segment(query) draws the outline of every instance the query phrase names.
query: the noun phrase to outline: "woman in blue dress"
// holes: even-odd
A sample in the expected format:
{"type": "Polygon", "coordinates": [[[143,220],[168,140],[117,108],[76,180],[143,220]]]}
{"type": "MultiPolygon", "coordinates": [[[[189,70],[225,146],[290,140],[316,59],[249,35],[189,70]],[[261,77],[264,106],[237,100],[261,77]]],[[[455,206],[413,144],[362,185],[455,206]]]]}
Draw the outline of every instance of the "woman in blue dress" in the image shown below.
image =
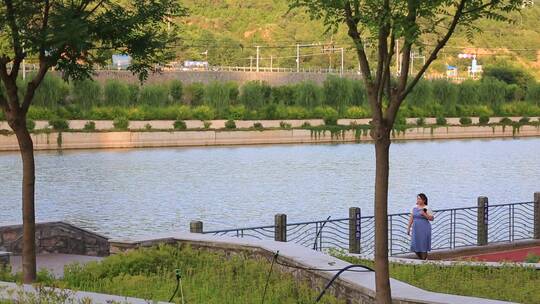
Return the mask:
{"type": "Polygon", "coordinates": [[[417,194],[417,200],[416,205],[413,209],[410,217],[407,231],[408,235],[411,235],[411,251],[415,252],[418,257],[423,260],[427,260],[428,253],[431,249],[431,225],[430,221],[434,220],[433,213],[428,208],[428,197],[423,193],[417,194]],[[411,227],[412,229],[412,236],[411,233],[411,227]]]}

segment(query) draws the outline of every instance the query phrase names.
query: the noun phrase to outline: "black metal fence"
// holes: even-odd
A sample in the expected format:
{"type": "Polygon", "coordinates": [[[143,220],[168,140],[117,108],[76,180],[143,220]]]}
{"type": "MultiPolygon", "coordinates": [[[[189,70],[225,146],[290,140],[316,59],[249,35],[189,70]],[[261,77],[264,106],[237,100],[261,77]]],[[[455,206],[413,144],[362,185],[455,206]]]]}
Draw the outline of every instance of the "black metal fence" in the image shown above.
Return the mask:
{"type": "MultiPolygon", "coordinates": [[[[435,219],[432,223],[432,249],[450,249],[467,246],[485,245],[489,243],[506,242],[524,239],[540,238],[540,194],[535,194],[535,201],[506,204],[489,205],[486,197],[479,198],[477,207],[456,208],[437,210],[433,211],[435,219]]],[[[227,236],[292,242],[317,250],[324,250],[332,248],[369,255],[374,253],[374,245],[375,223],[374,216],[361,216],[360,208],[351,208],[347,218],[331,219],[330,217],[325,220],[294,223],[287,223],[285,214],[276,215],[276,221],[274,225],[211,231],[203,231],[201,222],[196,222],[201,226],[199,231],[191,231],[220,236],[227,236]]],[[[388,215],[389,233],[389,255],[396,255],[410,252],[410,238],[407,234],[407,229],[410,213],[400,213],[388,215]]]]}

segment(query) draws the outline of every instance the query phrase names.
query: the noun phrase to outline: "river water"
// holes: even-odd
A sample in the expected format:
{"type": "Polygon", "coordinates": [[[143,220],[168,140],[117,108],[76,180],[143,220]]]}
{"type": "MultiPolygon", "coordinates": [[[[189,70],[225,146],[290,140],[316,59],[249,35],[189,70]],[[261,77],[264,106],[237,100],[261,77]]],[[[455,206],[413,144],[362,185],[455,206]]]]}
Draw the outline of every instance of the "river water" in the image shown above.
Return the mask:
{"type": "MultiPolygon", "coordinates": [[[[358,144],[180,148],[137,149],[127,150],[96,150],[36,152],[36,212],[38,221],[64,220],[114,238],[175,230],[187,230],[191,219],[203,220],[206,230],[273,224],[273,214],[286,213],[290,222],[346,217],[350,206],[360,206],[364,215],[373,214],[374,147],[371,143],[358,144]]],[[[479,195],[488,196],[492,204],[532,200],[534,191],[540,191],[540,138],[526,139],[423,141],[394,142],[391,147],[391,164],[389,198],[389,211],[393,213],[409,211],[414,205],[417,193],[425,192],[433,209],[474,206],[479,195]]],[[[18,153],[0,153],[0,224],[21,222],[20,185],[22,166],[18,153]]]]}

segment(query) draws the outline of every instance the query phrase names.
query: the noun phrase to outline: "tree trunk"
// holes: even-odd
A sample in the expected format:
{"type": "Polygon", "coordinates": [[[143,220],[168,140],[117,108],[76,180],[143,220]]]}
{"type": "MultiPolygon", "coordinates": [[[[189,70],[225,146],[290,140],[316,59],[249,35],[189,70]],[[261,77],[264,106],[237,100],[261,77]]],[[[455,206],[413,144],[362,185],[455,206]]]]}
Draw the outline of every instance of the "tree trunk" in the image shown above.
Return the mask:
{"type": "Polygon", "coordinates": [[[36,277],[36,260],[35,237],[35,212],[34,203],[35,181],[35,169],[33,145],[32,139],[26,127],[26,117],[18,117],[18,118],[10,123],[10,125],[15,133],[18,140],[23,166],[22,193],[23,232],[23,242],[22,259],[23,279],[24,283],[31,283],[35,281],[36,277]]]}
{"type": "Polygon", "coordinates": [[[388,205],[389,161],[390,133],[390,129],[385,126],[383,121],[380,126],[375,126],[374,134],[376,157],[375,195],[374,201],[375,219],[375,254],[376,288],[376,302],[380,304],[383,303],[391,303],[391,291],[389,279],[388,244],[388,205]]]}

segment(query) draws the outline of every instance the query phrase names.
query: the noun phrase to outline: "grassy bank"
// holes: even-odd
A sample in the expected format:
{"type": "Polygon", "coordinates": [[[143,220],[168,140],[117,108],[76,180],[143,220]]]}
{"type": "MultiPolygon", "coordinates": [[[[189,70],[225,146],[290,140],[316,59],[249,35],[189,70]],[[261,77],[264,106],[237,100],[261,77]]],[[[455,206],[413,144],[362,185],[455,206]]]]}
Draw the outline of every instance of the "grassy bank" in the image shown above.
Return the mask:
{"type": "MultiPolygon", "coordinates": [[[[59,281],[44,274],[40,274],[40,280],[47,285],[55,285],[59,287],[163,301],[168,301],[175,288],[175,270],[179,269],[182,275],[183,291],[186,303],[261,303],[267,276],[270,269],[270,262],[250,259],[242,254],[227,257],[223,254],[203,252],[188,248],[179,248],[171,246],[161,246],[157,248],[135,250],[128,253],[111,256],[100,263],[91,263],[85,266],[66,266],[64,278],[59,281]]],[[[275,269],[270,277],[265,303],[312,303],[318,294],[306,285],[296,282],[291,275],[283,274],[275,269]]],[[[330,296],[325,296],[323,303],[343,303],[330,296]]],[[[0,279],[18,279],[5,274],[0,279]]],[[[179,304],[181,300],[179,292],[174,301],[179,304]]]]}
{"type": "MultiPolygon", "coordinates": [[[[463,265],[448,267],[433,265],[409,265],[390,263],[390,274],[392,278],[399,280],[424,289],[436,292],[495,299],[523,303],[540,303],[540,271],[530,268],[508,266],[499,268],[463,265]]],[[[373,267],[374,262],[336,254],[339,258],[354,264],[363,264],[373,267]]]]}

